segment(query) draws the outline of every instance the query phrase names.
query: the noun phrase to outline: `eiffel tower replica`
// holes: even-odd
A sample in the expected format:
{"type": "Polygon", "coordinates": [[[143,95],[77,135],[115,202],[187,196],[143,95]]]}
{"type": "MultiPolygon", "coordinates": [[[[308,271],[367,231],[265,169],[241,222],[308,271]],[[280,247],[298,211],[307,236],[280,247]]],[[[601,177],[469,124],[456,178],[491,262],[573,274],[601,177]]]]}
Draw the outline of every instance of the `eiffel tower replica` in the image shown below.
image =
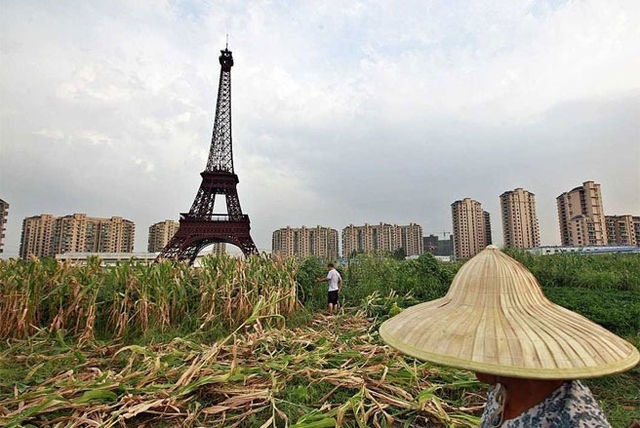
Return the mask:
{"type": "Polygon", "coordinates": [[[219,57],[221,68],[213,133],[207,165],[205,171],[201,173],[202,181],[197,194],[189,212],[180,214],[179,229],[155,260],[168,259],[188,260],[192,265],[200,250],[213,243],[228,243],[239,247],[246,256],[259,253],[250,234],[250,221],[248,215],[243,214],[237,192],[238,176],[234,173],[232,151],[231,120],[231,68],[234,62],[227,45],[219,57]],[[214,213],[214,203],[217,195],[224,195],[226,202],[226,213],[214,213]]]}

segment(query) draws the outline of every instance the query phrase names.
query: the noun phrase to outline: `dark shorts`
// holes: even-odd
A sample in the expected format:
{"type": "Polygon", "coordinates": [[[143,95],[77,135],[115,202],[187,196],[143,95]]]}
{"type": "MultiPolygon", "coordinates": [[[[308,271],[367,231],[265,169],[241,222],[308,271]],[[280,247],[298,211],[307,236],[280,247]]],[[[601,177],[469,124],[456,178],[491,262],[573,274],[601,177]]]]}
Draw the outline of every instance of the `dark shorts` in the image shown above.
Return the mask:
{"type": "Polygon", "coordinates": [[[336,291],[329,291],[328,294],[328,304],[338,305],[338,290],[334,290],[336,291]]]}

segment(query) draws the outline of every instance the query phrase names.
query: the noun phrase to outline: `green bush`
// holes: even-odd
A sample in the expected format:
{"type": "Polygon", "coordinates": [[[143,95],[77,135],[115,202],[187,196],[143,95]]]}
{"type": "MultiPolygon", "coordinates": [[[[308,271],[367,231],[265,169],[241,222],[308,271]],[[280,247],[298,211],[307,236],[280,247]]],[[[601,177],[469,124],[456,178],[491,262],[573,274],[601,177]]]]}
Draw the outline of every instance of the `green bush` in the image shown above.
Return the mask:
{"type": "MultiPolygon", "coordinates": [[[[525,265],[535,276],[549,299],[592,320],[619,335],[626,336],[637,334],[640,330],[640,254],[599,254],[595,255],[563,254],[548,256],[540,256],[517,250],[504,251],[525,265]]],[[[382,319],[388,317],[393,308],[399,309],[444,296],[461,264],[442,262],[426,253],[415,259],[397,260],[390,255],[358,254],[345,265],[337,267],[345,280],[341,300],[347,306],[363,307],[368,314],[382,319]]],[[[326,309],[326,284],[315,283],[315,277],[326,275],[326,266],[321,260],[312,258],[301,261],[298,276],[306,306],[310,311],[326,309]]]]}

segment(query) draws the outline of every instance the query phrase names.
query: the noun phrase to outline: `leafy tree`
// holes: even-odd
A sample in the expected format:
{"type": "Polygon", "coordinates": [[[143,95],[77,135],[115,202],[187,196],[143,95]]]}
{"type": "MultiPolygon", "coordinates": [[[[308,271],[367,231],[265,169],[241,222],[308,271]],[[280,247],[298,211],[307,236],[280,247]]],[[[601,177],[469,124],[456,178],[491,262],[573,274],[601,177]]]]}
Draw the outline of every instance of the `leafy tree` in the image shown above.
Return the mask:
{"type": "Polygon", "coordinates": [[[399,247],[394,251],[392,256],[395,260],[399,260],[400,261],[405,260],[407,255],[405,250],[403,247],[399,247]]]}

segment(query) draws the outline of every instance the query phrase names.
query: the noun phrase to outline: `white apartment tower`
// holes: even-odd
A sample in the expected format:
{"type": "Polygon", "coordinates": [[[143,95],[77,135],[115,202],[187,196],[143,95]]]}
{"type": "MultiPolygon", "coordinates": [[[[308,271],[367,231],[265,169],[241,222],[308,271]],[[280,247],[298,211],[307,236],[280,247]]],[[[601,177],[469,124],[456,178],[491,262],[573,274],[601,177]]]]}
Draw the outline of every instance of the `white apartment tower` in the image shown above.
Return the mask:
{"type": "Polygon", "coordinates": [[[586,181],[582,185],[560,195],[556,198],[557,204],[560,233],[562,246],[596,246],[608,244],[607,230],[600,185],[591,181],[586,181]]]}
{"type": "Polygon", "coordinates": [[[535,195],[521,188],[517,188],[512,191],[507,191],[500,195],[500,203],[503,233],[504,243],[505,247],[525,249],[540,247],[540,239],[538,219],[536,214],[535,195]]]}
{"type": "Polygon", "coordinates": [[[488,212],[484,212],[480,203],[470,198],[456,201],[451,204],[453,233],[453,251],[455,259],[468,259],[476,255],[488,245],[492,243],[491,234],[490,216],[488,212]]]}

